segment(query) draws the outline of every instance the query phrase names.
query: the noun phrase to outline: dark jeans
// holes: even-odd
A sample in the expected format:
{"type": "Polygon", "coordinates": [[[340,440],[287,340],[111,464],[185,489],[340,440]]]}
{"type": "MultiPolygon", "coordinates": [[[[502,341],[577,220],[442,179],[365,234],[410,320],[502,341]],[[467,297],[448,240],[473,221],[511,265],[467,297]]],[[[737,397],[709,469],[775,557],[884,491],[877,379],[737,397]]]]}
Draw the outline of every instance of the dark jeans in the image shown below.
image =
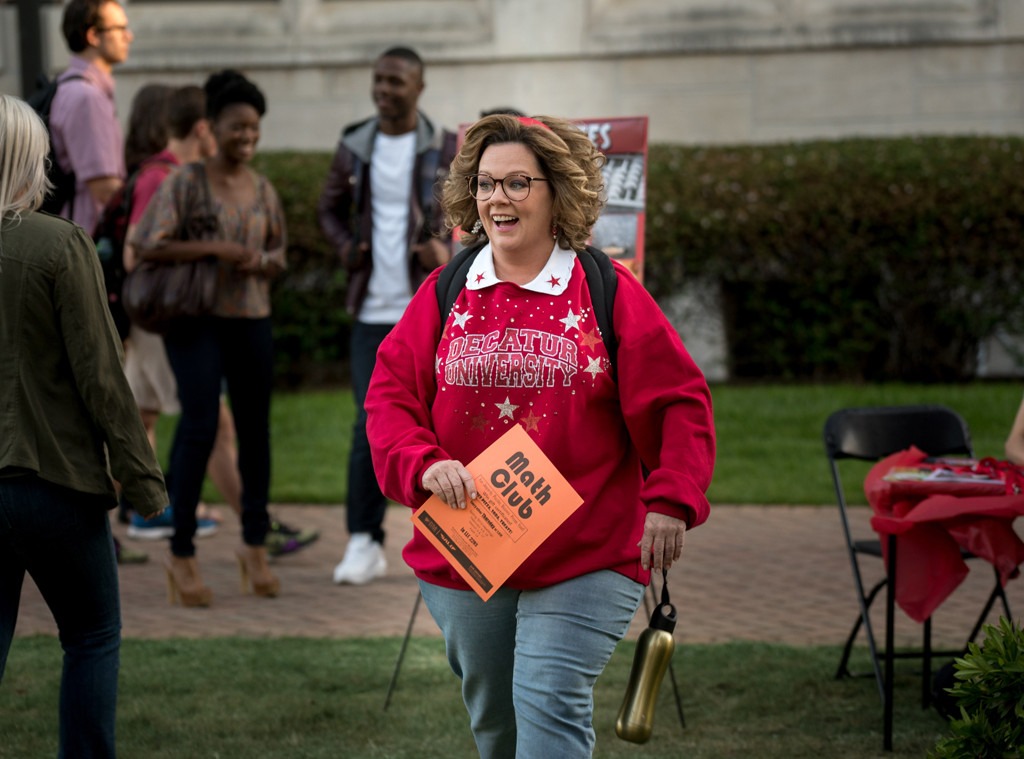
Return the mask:
{"type": "Polygon", "coordinates": [[[107,510],[108,498],[81,493],[46,482],[33,475],[15,477],[0,478],[0,678],[1,682],[15,629],[25,572],[34,579],[56,622],[64,655],[59,708],[59,757],[115,757],[115,724],[121,632],[121,618],[117,566],[107,510]]]}
{"type": "Polygon", "coordinates": [[[171,542],[172,553],[180,558],[195,554],[193,539],[197,528],[196,511],[209,458],[216,437],[222,381],[226,381],[238,438],[238,466],[242,484],[242,538],[247,545],[263,546],[269,525],[268,505],[270,476],[270,439],[269,418],[272,383],[272,336],[270,319],[203,317],[178,325],[165,336],[165,346],[176,380],[182,410],[175,437],[170,465],[171,495],[175,532],[171,542]]]}
{"type": "Polygon", "coordinates": [[[369,324],[356,321],[351,330],[350,359],[353,392],[357,413],[353,429],[348,472],[347,525],[350,534],[362,532],[369,533],[374,541],[383,543],[385,535],[382,525],[385,517],[386,500],[379,485],[373,466],[366,430],[365,400],[376,359],[377,350],[394,325],[369,324]]]}

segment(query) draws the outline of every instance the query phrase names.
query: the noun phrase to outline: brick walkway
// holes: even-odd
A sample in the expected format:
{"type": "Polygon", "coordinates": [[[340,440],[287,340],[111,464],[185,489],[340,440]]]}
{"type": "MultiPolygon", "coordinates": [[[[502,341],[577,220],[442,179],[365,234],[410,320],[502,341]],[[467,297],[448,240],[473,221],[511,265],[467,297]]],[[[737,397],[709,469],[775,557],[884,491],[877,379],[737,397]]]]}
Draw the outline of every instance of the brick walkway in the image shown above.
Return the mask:
{"type": "MultiPolygon", "coordinates": [[[[854,592],[835,508],[720,506],[713,509],[710,521],[688,535],[684,560],[670,572],[670,591],[679,611],[678,641],[699,643],[747,640],[804,645],[841,645],[855,616],[854,592]]],[[[198,554],[205,580],[216,595],[211,609],[185,609],[168,605],[162,565],[164,542],[125,541],[130,545],[150,551],[150,563],[120,568],[125,637],[138,638],[226,636],[289,636],[334,637],[402,636],[417,594],[416,581],[399,554],[412,529],[406,508],[390,507],[387,515],[389,576],[366,587],[336,586],[331,581],[333,566],[340,560],[345,541],[344,510],[338,507],[286,505],[273,508],[274,513],[289,524],[321,529],[321,540],[304,551],[274,561],[284,591],[277,600],[242,596],[233,551],[239,532],[237,524],[229,522],[214,536],[198,541],[198,554]]],[[[992,572],[979,566],[936,614],[932,631],[937,645],[958,646],[969,629],[992,582],[992,572]]],[[[33,583],[27,579],[16,635],[55,634],[54,624],[33,583]]],[[[920,628],[900,613],[896,632],[901,643],[914,644],[920,628]]],[[[1019,619],[1024,609],[1024,580],[1016,579],[1008,587],[1011,607],[1019,619]]],[[[418,635],[438,635],[438,629],[422,605],[413,632],[418,635]]],[[[855,509],[855,535],[869,536],[867,509],[855,509]]],[[[630,633],[635,636],[646,622],[642,608],[630,633]]],[[[881,565],[867,573],[866,582],[877,577],[881,565]]],[[[115,523],[115,533],[124,538],[124,527],[115,523]]],[[[883,615],[879,603],[878,630],[883,615]]]]}

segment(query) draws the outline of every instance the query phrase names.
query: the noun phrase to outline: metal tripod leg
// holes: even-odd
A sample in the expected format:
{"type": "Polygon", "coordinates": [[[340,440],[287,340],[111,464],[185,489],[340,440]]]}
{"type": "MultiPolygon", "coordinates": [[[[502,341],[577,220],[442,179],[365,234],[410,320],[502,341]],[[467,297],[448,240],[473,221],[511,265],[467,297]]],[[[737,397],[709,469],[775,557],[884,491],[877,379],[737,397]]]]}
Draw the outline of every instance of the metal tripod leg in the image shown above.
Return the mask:
{"type": "Polygon", "coordinates": [[[398,677],[412,632],[413,627],[422,598],[421,594],[417,591],[416,597],[407,627],[406,632],[401,645],[400,650],[387,691],[383,709],[386,711],[390,703],[391,697],[396,686],[398,677]]]}

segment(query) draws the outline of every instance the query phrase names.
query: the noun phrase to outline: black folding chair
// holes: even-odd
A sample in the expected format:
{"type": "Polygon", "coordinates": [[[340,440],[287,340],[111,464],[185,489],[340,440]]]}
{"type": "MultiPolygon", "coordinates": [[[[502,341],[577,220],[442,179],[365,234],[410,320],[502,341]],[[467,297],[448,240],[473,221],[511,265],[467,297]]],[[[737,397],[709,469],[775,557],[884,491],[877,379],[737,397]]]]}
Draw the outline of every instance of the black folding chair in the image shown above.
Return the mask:
{"type": "MultiPolygon", "coordinates": [[[[824,445],[831,471],[845,540],[857,594],[859,613],[845,644],[836,675],[836,679],[851,676],[848,665],[853,645],[859,631],[864,627],[874,674],[883,706],[883,749],[892,750],[894,660],[898,658],[922,659],[922,707],[928,707],[931,696],[931,661],[934,656],[960,656],[967,648],[955,651],[933,651],[931,647],[931,618],[924,621],[922,648],[918,651],[894,651],[894,622],[897,543],[895,536],[887,537],[888,565],[886,575],[866,593],[860,569],[859,556],[882,557],[882,545],[879,539],[853,539],[838,462],[841,458],[874,461],[914,446],[932,456],[953,455],[973,456],[968,427],[962,417],[951,409],[936,404],[892,407],[863,407],[842,409],[831,414],[824,425],[824,445]],[[869,613],[871,604],[884,586],[886,593],[885,647],[879,651],[869,613]]],[[[995,584],[967,640],[971,642],[976,637],[997,599],[1001,599],[1007,618],[1012,618],[1006,595],[1000,582],[998,570],[994,570],[995,584]]],[[[963,558],[975,558],[971,553],[962,550],[963,558]]]]}

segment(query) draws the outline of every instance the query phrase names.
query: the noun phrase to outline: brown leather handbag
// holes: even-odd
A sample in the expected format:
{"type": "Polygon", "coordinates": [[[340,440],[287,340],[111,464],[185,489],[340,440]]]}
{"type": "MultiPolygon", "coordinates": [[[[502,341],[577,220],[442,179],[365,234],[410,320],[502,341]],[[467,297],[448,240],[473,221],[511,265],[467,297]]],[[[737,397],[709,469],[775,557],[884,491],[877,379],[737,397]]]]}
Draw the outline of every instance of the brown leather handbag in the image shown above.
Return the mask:
{"type": "MultiPolygon", "coordinates": [[[[141,261],[127,276],[122,287],[122,304],[132,322],[148,332],[164,333],[182,318],[201,316],[211,313],[216,302],[219,264],[214,256],[188,261],[141,261]]],[[[219,237],[219,224],[211,202],[205,168],[200,162],[188,168],[194,173],[194,180],[190,184],[181,227],[175,240],[211,240],[219,237]]]]}

